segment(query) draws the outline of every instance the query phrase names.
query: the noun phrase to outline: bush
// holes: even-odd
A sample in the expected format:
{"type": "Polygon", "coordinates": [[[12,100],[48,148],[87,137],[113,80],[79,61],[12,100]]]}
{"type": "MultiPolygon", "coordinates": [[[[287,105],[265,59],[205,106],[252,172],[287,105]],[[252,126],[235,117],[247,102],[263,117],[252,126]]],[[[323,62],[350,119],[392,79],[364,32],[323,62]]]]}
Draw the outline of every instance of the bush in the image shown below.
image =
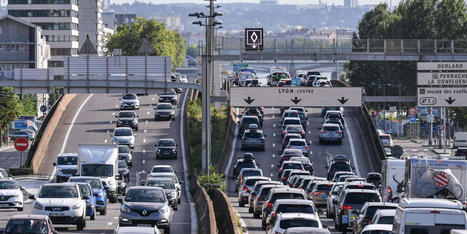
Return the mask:
{"type": "Polygon", "coordinates": [[[224,174],[217,173],[214,167],[212,165],[210,168],[210,172],[209,177],[207,174],[199,176],[198,175],[198,180],[201,186],[203,186],[210,195],[214,189],[219,188],[224,192],[226,191],[226,186],[224,182],[225,176],[224,174]]]}

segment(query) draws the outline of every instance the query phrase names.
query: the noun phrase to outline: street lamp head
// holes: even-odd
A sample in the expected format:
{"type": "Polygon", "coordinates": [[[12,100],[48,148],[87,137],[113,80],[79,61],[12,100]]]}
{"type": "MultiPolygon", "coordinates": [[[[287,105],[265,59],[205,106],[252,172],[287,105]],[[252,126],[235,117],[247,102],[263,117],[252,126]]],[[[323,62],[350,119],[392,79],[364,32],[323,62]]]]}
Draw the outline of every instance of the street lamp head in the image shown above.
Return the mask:
{"type": "Polygon", "coordinates": [[[224,15],[223,12],[214,12],[213,16],[215,17],[219,16],[223,16],[224,15]]]}
{"type": "Polygon", "coordinates": [[[203,26],[201,25],[203,25],[201,21],[193,21],[192,24],[197,25],[203,26]]]}
{"type": "Polygon", "coordinates": [[[220,20],[215,20],[217,21],[213,22],[213,26],[220,25],[221,25],[224,23],[220,20]]]}
{"type": "Polygon", "coordinates": [[[221,29],[225,27],[222,26],[220,26],[216,29],[221,29]]]}
{"type": "Polygon", "coordinates": [[[191,13],[187,16],[192,17],[198,17],[196,18],[204,17],[204,13],[202,12],[194,12],[196,13],[191,13]]]}

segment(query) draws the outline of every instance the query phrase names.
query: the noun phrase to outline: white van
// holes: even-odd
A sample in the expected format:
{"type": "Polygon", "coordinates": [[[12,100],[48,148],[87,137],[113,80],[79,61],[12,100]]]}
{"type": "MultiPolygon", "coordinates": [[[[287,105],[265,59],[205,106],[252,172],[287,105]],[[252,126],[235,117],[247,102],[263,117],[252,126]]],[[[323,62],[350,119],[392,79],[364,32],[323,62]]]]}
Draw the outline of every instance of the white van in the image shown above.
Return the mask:
{"type": "Polygon", "coordinates": [[[462,204],[458,201],[453,201],[442,199],[418,199],[414,198],[410,199],[404,198],[399,202],[394,219],[393,232],[395,234],[434,234],[449,233],[451,229],[467,229],[467,215],[462,209],[462,204]]]}
{"type": "Polygon", "coordinates": [[[403,191],[397,191],[401,189],[400,183],[402,183],[404,179],[406,161],[402,159],[387,159],[382,161],[382,165],[381,176],[382,174],[381,190],[380,192],[382,196],[384,202],[392,202],[396,195],[403,191]]]}
{"type": "Polygon", "coordinates": [[[454,140],[453,144],[453,148],[463,147],[467,147],[467,132],[458,132],[456,133],[455,133],[453,138],[454,140]]]}

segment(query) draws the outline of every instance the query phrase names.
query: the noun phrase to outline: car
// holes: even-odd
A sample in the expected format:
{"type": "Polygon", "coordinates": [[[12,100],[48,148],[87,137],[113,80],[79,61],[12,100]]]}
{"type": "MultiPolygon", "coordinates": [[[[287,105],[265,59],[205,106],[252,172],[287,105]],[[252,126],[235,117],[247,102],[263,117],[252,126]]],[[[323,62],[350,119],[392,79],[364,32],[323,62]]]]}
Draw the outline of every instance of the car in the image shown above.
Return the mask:
{"type": "Polygon", "coordinates": [[[56,174],[55,179],[57,183],[59,183],[63,181],[67,181],[69,177],[74,176],[76,176],[78,172],[77,163],[78,165],[78,154],[76,153],[62,153],[57,155],[57,160],[52,165],[56,167],[56,174]]]}
{"type": "MultiPolygon", "coordinates": [[[[393,225],[391,224],[372,224],[365,227],[360,234],[371,234],[375,233],[392,234],[393,232],[393,225]]],[[[413,233],[415,233],[414,231],[413,233]]]]}
{"type": "Polygon", "coordinates": [[[296,110],[291,110],[290,108],[286,110],[282,113],[282,122],[283,122],[285,118],[299,118],[299,112],[296,110]]]}
{"type": "Polygon", "coordinates": [[[126,127],[119,127],[114,129],[113,138],[112,137],[113,143],[120,145],[126,145],[133,149],[135,145],[135,138],[133,134],[132,128],[126,127]]]}
{"type": "MultiPolygon", "coordinates": [[[[309,158],[305,157],[298,157],[294,156],[289,159],[289,161],[299,161],[301,162],[303,166],[305,171],[309,171],[312,176],[314,172],[313,165],[309,158]]],[[[311,152],[310,150],[310,154],[311,156],[311,152]]]]}
{"type": "Polygon", "coordinates": [[[259,181],[271,181],[270,178],[261,176],[247,176],[249,177],[245,177],[239,187],[238,192],[238,202],[240,207],[244,207],[245,204],[248,204],[249,200],[248,200],[250,193],[253,188],[254,184],[259,181]]]}
{"type": "Polygon", "coordinates": [[[305,139],[290,139],[288,143],[287,148],[291,149],[292,148],[296,149],[300,149],[305,157],[308,157],[309,153],[308,147],[307,143],[305,139]]]}
{"type": "Polygon", "coordinates": [[[6,179],[10,178],[10,177],[5,168],[0,168],[0,179],[6,179]]]}
{"type": "Polygon", "coordinates": [[[338,118],[340,119],[342,124],[345,126],[345,121],[343,112],[339,109],[340,110],[328,110],[325,115],[324,117],[325,119],[334,118],[338,118]]]}
{"type": "Polygon", "coordinates": [[[241,148],[242,150],[253,149],[263,151],[265,150],[265,139],[266,135],[264,135],[262,130],[256,129],[247,129],[249,130],[245,130],[244,135],[243,133],[241,144],[241,148]]]}
{"type": "Polygon", "coordinates": [[[263,114],[256,108],[246,108],[244,112],[244,116],[257,116],[259,120],[261,125],[262,125],[263,121],[263,114]]]}
{"type": "Polygon", "coordinates": [[[22,215],[15,215],[10,217],[3,231],[4,234],[9,234],[30,233],[52,234],[56,234],[58,233],[55,229],[53,224],[49,217],[45,215],[20,214],[22,215]]]}
{"type": "Polygon", "coordinates": [[[346,190],[347,189],[359,189],[372,190],[376,190],[377,188],[372,184],[364,182],[353,182],[349,183],[341,182],[345,184],[344,185],[341,191],[342,192],[346,190]]]}
{"type": "Polygon", "coordinates": [[[360,210],[358,215],[355,220],[351,222],[353,231],[355,233],[359,233],[363,230],[366,225],[371,224],[371,221],[377,210],[393,210],[395,211],[397,207],[396,203],[374,202],[366,202],[360,210]]]}
{"type": "Polygon", "coordinates": [[[156,226],[160,229],[164,229],[164,233],[170,233],[170,226],[173,216],[173,212],[163,189],[158,187],[135,186],[130,188],[129,189],[124,199],[119,198],[119,200],[122,204],[120,209],[119,222],[119,226],[136,226],[142,224],[149,224],[153,226],[156,226]]]}
{"type": "Polygon", "coordinates": [[[70,177],[68,181],[68,182],[75,183],[88,183],[91,187],[93,196],[95,197],[96,201],[96,211],[100,211],[100,215],[106,215],[107,211],[107,194],[106,189],[108,189],[108,186],[104,186],[103,183],[99,177],[77,176],[75,177],[70,177]]]}
{"type": "Polygon", "coordinates": [[[304,234],[308,233],[319,234],[331,234],[331,232],[326,228],[305,227],[292,227],[294,228],[289,228],[283,233],[286,234],[304,234]]]}
{"type": "MultiPolygon", "coordinates": [[[[282,136],[285,136],[288,132],[286,134],[286,128],[290,125],[300,125],[301,127],[301,122],[299,117],[285,117],[283,121],[281,127],[282,132],[282,136]]],[[[291,133],[296,133],[298,132],[289,132],[291,133]]],[[[301,134],[300,131],[298,134],[301,134]]],[[[304,138],[303,134],[302,137],[303,138],[304,138]]]]}
{"type": "Polygon", "coordinates": [[[174,182],[171,178],[157,177],[152,177],[154,178],[149,178],[146,182],[145,186],[154,187],[159,187],[163,189],[168,199],[170,204],[174,210],[178,210],[178,204],[180,204],[181,194],[177,189],[174,182]]]}
{"type": "Polygon", "coordinates": [[[466,160],[467,158],[467,148],[463,147],[465,148],[457,148],[457,149],[454,156],[460,156],[465,158],[466,160]]]}
{"type": "Polygon", "coordinates": [[[302,188],[300,187],[301,185],[303,180],[310,178],[311,180],[312,176],[304,175],[305,176],[301,175],[300,176],[296,176],[296,177],[292,183],[293,184],[289,184],[289,187],[296,188],[302,188]]]}
{"type": "Polygon", "coordinates": [[[331,87],[332,85],[330,81],[329,80],[325,81],[321,80],[320,82],[319,80],[316,86],[319,87],[331,87]]]}
{"type": "Polygon", "coordinates": [[[313,176],[311,180],[306,187],[303,188],[305,192],[307,195],[307,197],[311,197],[311,194],[313,189],[317,183],[324,182],[329,182],[325,179],[327,178],[313,176]]]}
{"type": "Polygon", "coordinates": [[[10,134],[10,138],[14,141],[17,139],[21,138],[25,138],[29,141],[33,141],[35,138],[36,134],[37,133],[28,129],[20,129],[18,130],[12,131],[10,134]]]}
{"type": "Polygon", "coordinates": [[[159,94],[159,100],[158,98],[159,103],[171,103],[173,105],[177,105],[178,101],[178,95],[175,90],[171,89],[169,90],[167,90],[167,92],[159,94]]]}
{"type": "Polygon", "coordinates": [[[367,179],[356,176],[348,176],[350,177],[342,178],[342,176],[338,182],[350,183],[355,182],[366,182],[366,180],[367,179]]]}
{"type": "Polygon", "coordinates": [[[318,216],[314,214],[298,213],[284,213],[278,215],[276,222],[272,225],[268,231],[268,234],[280,234],[284,233],[287,229],[295,227],[310,227],[321,228],[323,227],[320,220],[318,216]]]}
{"type": "MultiPolygon", "coordinates": [[[[175,186],[179,194],[181,194],[182,187],[181,186],[183,183],[183,181],[180,181],[175,173],[161,172],[156,172],[158,173],[153,173],[149,174],[148,178],[146,179],[155,178],[171,178],[174,183],[175,186]]],[[[181,200],[179,200],[178,199],[179,205],[181,200]]]]}
{"type": "Polygon", "coordinates": [[[176,173],[176,172],[171,165],[156,165],[152,167],[151,172],[152,173],[176,173]]]}
{"type": "Polygon", "coordinates": [[[242,168],[240,171],[237,179],[235,188],[235,192],[238,192],[239,188],[243,183],[243,181],[246,177],[257,176],[263,176],[262,170],[257,168],[242,168]]]}
{"type": "Polygon", "coordinates": [[[316,215],[319,213],[318,212],[313,202],[313,201],[308,200],[286,199],[278,199],[274,204],[271,213],[268,218],[269,219],[265,222],[268,224],[273,224],[276,222],[276,218],[281,214],[291,213],[295,213],[312,214],[316,215]]]}
{"type": "Polygon", "coordinates": [[[289,140],[294,139],[302,139],[300,134],[292,133],[290,133],[288,134],[283,137],[282,144],[282,151],[287,148],[287,147],[289,140]]]}
{"type": "MultiPolygon", "coordinates": [[[[266,184],[262,186],[261,187],[257,193],[256,199],[254,199],[253,204],[253,216],[255,219],[259,219],[262,213],[263,204],[267,198],[269,193],[271,189],[276,188],[286,188],[288,187],[279,182],[278,184],[266,184]]],[[[273,181],[271,182],[275,182],[277,181],[273,181]]]]}
{"type": "Polygon", "coordinates": [[[313,201],[316,206],[325,206],[327,200],[329,196],[330,191],[334,184],[333,182],[325,181],[318,181],[313,187],[309,196],[309,199],[313,201]]]}
{"type": "Polygon", "coordinates": [[[135,111],[121,111],[116,117],[116,127],[130,127],[136,131],[138,131],[138,116],[135,111]]]}
{"type": "Polygon", "coordinates": [[[325,76],[317,76],[314,81],[313,84],[314,87],[319,87],[319,85],[318,84],[323,81],[329,81],[329,79],[325,76]]]}
{"type": "Polygon", "coordinates": [[[238,176],[240,171],[244,168],[257,168],[257,165],[254,159],[244,158],[240,158],[239,160],[238,158],[233,168],[233,179],[237,179],[238,176]]]}
{"type": "Polygon", "coordinates": [[[330,165],[325,167],[328,171],[327,175],[327,179],[330,180],[333,178],[334,178],[334,174],[337,172],[343,172],[341,171],[348,172],[352,172],[353,175],[353,167],[348,159],[335,158],[335,159],[331,161],[330,165]]]}
{"type": "Polygon", "coordinates": [[[279,169],[278,178],[278,180],[282,180],[280,179],[285,176],[284,175],[285,170],[289,169],[304,170],[305,170],[301,161],[283,161],[279,169]]]}
{"type": "Polygon", "coordinates": [[[75,183],[79,186],[80,191],[83,195],[84,196],[88,197],[88,199],[86,199],[86,216],[89,216],[91,220],[95,220],[96,214],[96,199],[92,194],[92,190],[91,186],[87,183],[81,182],[77,182],[79,183],[75,183]]]}
{"type": "Polygon", "coordinates": [[[267,197],[264,202],[262,208],[262,227],[265,231],[268,225],[267,221],[268,217],[272,210],[274,203],[279,199],[289,199],[306,200],[306,195],[302,189],[288,188],[272,188],[268,194],[267,197]]]}
{"type": "Polygon", "coordinates": [[[121,98],[120,99],[120,108],[121,110],[132,109],[139,109],[140,107],[140,100],[136,94],[123,94],[121,98]]]}
{"type": "Polygon", "coordinates": [[[132,226],[122,226],[124,227],[117,226],[114,233],[117,234],[132,234],[136,233],[141,234],[160,234],[160,232],[157,226],[153,227],[132,226]]]}
{"type": "Polygon", "coordinates": [[[282,180],[285,176],[285,180],[283,181],[282,182],[287,185],[288,185],[289,181],[290,178],[294,176],[301,176],[299,175],[307,176],[311,176],[310,172],[303,170],[299,170],[293,169],[288,173],[286,173],[287,171],[284,172],[282,180]]]}
{"type": "Polygon", "coordinates": [[[126,161],[122,160],[118,160],[118,172],[121,180],[122,178],[125,182],[129,182],[130,178],[130,170],[128,168],[128,164],[127,166],[126,161]]]}
{"type": "Polygon", "coordinates": [[[0,182],[0,209],[8,209],[13,208],[18,210],[19,211],[23,211],[23,194],[17,181],[12,179],[1,179],[0,182]]]}
{"type": "Polygon", "coordinates": [[[55,183],[57,184],[46,183],[41,186],[37,196],[31,194],[30,199],[34,200],[31,213],[35,215],[48,215],[51,220],[54,224],[69,224],[76,225],[77,230],[83,230],[86,225],[86,201],[88,197],[82,194],[77,184],[73,183],[55,183]]]}
{"type": "Polygon", "coordinates": [[[323,109],[322,107],[321,116],[323,118],[325,117],[327,112],[331,110],[341,111],[341,107],[324,107],[323,109]]]}
{"type": "Polygon", "coordinates": [[[371,220],[370,224],[391,224],[391,226],[394,222],[394,219],[396,211],[396,209],[384,209],[382,210],[380,209],[375,212],[375,213],[372,220],[371,220]]]}
{"type": "Polygon", "coordinates": [[[308,186],[309,183],[313,180],[313,176],[308,176],[310,177],[306,176],[308,177],[303,177],[303,178],[300,183],[297,187],[297,188],[304,189],[308,186]]]}
{"type": "Polygon", "coordinates": [[[174,106],[170,103],[158,103],[154,109],[155,112],[154,117],[155,120],[164,120],[162,119],[171,120],[175,120],[175,110],[174,106]]]}
{"type": "Polygon", "coordinates": [[[342,136],[344,139],[344,126],[339,118],[328,118],[327,120],[326,118],[324,124],[335,124],[339,125],[339,126],[342,131],[342,136]]]}
{"type": "Polygon", "coordinates": [[[119,179],[121,180],[117,180],[117,194],[120,194],[124,196],[126,193],[127,186],[125,180],[119,179]]]}
{"type": "Polygon", "coordinates": [[[376,190],[356,189],[345,189],[340,196],[339,200],[334,200],[335,210],[335,214],[334,218],[335,226],[337,230],[342,231],[347,230],[351,220],[355,219],[357,214],[366,202],[381,202],[381,198],[379,194],[376,190]]]}
{"type": "Polygon", "coordinates": [[[301,124],[297,124],[299,125],[287,125],[283,134],[284,135],[291,133],[296,133],[301,135],[302,139],[305,139],[305,132],[301,124]]]}
{"type": "Polygon", "coordinates": [[[171,138],[163,138],[165,139],[160,139],[157,144],[153,145],[156,147],[156,157],[154,158],[158,159],[162,157],[165,158],[170,158],[177,159],[178,157],[177,150],[178,144],[176,144],[175,140],[171,138]]]}
{"type": "Polygon", "coordinates": [[[390,134],[380,134],[379,136],[379,140],[380,139],[383,146],[384,147],[393,147],[393,143],[392,138],[390,134]]]}
{"type": "Polygon", "coordinates": [[[241,137],[242,137],[245,131],[251,124],[255,124],[260,127],[261,127],[261,125],[258,117],[256,116],[243,116],[240,122],[239,123],[239,131],[238,136],[241,137]]]}
{"type": "Polygon", "coordinates": [[[326,217],[329,218],[334,218],[334,200],[337,199],[340,194],[340,192],[342,189],[344,185],[344,183],[342,182],[335,182],[333,186],[330,191],[329,195],[326,201],[326,217]]]}
{"type": "Polygon", "coordinates": [[[342,144],[343,132],[340,128],[338,124],[331,124],[327,123],[329,124],[323,124],[323,125],[320,131],[319,138],[319,145],[323,144],[327,142],[334,142],[338,144],[342,144]]]}
{"type": "Polygon", "coordinates": [[[354,175],[356,176],[354,172],[350,171],[336,171],[334,174],[334,175],[331,180],[331,181],[336,182],[340,179],[341,176],[348,175],[354,175]]]}
{"type": "Polygon", "coordinates": [[[285,148],[280,156],[279,166],[280,165],[281,165],[283,161],[287,161],[290,160],[291,157],[304,157],[301,150],[299,149],[289,149],[285,148]]]}
{"type": "Polygon", "coordinates": [[[254,209],[254,200],[256,200],[260,190],[263,186],[268,185],[280,185],[282,184],[278,181],[271,181],[270,179],[268,180],[260,180],[256,182],[250,192],[248,200],[249,208],[249,213],[253,213],[254,209]]]}
{"type": "Polygon", "coordinates": [[[133,159],[131,150],[129,148],[127,145],[118,145],[118,159],[120,160],[124,160],[127,164],[128,166],[132,166],[132,159],[133,159]]]}

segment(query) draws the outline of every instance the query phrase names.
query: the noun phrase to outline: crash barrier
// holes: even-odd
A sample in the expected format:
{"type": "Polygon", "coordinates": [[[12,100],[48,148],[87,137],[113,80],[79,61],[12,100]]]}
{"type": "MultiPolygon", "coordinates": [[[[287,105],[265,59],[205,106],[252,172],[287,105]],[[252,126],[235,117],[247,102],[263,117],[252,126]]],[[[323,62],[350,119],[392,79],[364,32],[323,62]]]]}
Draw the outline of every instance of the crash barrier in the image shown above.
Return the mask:
{"type": "Polygon", "coordinates": [[[218,230],[222,230],[222,233],[229,234],[239,234],[241,233],[237,225],[236,220],[235,213],[229,199],[226,194],[219,189],[215,189],[212,193],[211,197],[215,206],[216,221],[218,226],[218,230]]]}
{"type": "MultiPolygon", "coordinates": [[[[235,147],[232,143],[235,136],[236,116],[235,108],[230,108],[230,116],[227,128],[222,154],[217,163],[216,167],[219,173],[223,173],[227,166],[229,159],[231,153],[232,147],[235,147]]],[[[228,177],[228,174],[224,176],[228,177]]]]}
{"type": "Polygon", "coordinates": [[[189,191],[192,196],[193,201],[189,201],[195,203],[196,210],[198,221],[198,233],[203,234],[216,234],[217,232],[216,218],[212,202],[210,198],[205,189],[201,186],[197,180],[197,174],[191,160],[191,151],[189,141],[189,127],[187,113],[185,107],[184,122],[184,129],[183,136],[185,140],[186,144],[184,145],[185,149],[185,154],[187,165],[187,170],[189,170],[184,173],[188,173],[189,185],[189,191]]]}
{"type": "Polygon", "coordinates": [[[376,167],[377,168],[381,168],[382,162],[386,157],[386,154],[383,146],[379,138],[379,136],[376,128],[373,121],[372,120],[365,103],[362,103],[362,107],[357,112],[358,120],[359,118],[361,124],[360,126],[363,130],[363,131],[368,133],[367,135],[371,143],[369,147],[373,148],[373,153],[374,151],[376,157],[370,157],[375,161],[373,162],[376,167]]]}

